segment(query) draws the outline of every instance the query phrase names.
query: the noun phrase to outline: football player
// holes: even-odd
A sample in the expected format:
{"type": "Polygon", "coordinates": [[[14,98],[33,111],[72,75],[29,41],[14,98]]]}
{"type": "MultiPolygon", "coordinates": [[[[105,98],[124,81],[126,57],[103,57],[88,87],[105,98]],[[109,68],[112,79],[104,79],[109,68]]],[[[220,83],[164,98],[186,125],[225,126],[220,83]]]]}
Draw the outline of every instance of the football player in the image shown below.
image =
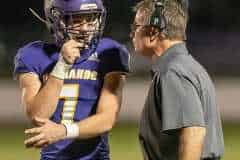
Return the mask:
{"type": "Polygon", "coordinates": [[[129,54],[127,50],[124,46],[113,40],[108,38],[101,38],[105,23],[106,11],[101,0],[45,0],[44,7],[47,27],[49,28],[55,39],[54,43],[49,43],[41,41],[32,42],[20,48],[15,58],[15,69],[14,73],[19,81],[22,94],[22,101],[27,116],[35,126],[34,128],[26,129],[25,133],[28,137],[24,142],[27,147],[41,148],[41,160],[82,160],[109,159],[108,133],[115,124],[121,104],[123,87],[129,68],[128,66],[129,54]]]}

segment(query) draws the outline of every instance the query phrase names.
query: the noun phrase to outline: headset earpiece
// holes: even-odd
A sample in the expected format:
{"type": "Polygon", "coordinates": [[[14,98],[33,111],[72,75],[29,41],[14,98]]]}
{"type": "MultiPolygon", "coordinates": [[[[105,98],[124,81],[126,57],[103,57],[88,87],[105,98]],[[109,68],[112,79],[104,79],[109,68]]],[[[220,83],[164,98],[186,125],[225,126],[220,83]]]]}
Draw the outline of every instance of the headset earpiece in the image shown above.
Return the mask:
{"type": "Polygon", "coordinates": [[[163,0],[154,0],[153,3],[153,12],[150,18],[150,25],[157,27],[161,30],[165,29],[166,27],[166,21],[163,15],[163,11],[164,7],[163,0]]]}

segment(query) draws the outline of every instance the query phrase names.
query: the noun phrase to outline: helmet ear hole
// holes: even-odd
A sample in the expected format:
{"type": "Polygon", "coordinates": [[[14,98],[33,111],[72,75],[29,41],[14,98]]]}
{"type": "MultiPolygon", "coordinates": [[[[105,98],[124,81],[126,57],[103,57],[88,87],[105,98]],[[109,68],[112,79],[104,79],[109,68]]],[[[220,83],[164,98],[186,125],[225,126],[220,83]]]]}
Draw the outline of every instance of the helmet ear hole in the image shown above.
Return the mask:
{"type": "Polygon", "coordinates": [[[46,23],[47,28],[51,34],[54,34],[53,25],[54,22],[53,22],[51,18],[47,17],[46,17],[48,21],[47,25],[46,23]]]}
{"type": "Polygon", "coordinates": [[[50,34],[54,34],[54,31],[52,27],[49,27],[50,34]]]}

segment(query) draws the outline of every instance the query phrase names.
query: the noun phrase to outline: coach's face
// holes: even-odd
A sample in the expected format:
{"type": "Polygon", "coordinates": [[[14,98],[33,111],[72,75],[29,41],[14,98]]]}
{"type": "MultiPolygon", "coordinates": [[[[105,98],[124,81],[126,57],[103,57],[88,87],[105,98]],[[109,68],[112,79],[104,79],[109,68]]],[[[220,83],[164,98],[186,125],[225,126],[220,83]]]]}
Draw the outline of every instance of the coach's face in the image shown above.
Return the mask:
{"type": "Polygon", "coordinates": [[[139,9],[136,14],[134,21],[131,27],[131,32],[130,36],[132,40],[134,48],[136,52],[141,54],[145,56],[149,55],[148,54],[148,46],[149,38],[146,33],[145,22],[146,12],[142,11],[144,10],[139,9]]]}

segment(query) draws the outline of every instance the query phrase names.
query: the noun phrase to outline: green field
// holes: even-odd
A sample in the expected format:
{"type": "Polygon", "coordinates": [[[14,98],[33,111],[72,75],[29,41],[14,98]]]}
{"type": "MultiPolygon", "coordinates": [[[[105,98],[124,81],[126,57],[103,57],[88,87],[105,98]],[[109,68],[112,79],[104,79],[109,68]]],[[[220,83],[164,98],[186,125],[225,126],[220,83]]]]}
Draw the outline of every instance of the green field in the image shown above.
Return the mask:
{"type": "MultiPolygon", "coordinates": [[[[118,124],[113,130],[110,134],[110,138],[111,154],[113,160],[141,160],[141,154],[137,138],[137,125],[133,124],[118,124]]],[[[1,139],[0,148],[0,159],[5,160],[39,160],[39,150],[33,149],[25,149],[23,144],[24,136],[23,131],[25,127],[23,126],[17,126],[19,127],[13,126],[7,127],[2,125],[0,135],[1,139]]],[[[224,160],[240,160],[240,124],[224,124],[225,151],[224,160]]]]}

